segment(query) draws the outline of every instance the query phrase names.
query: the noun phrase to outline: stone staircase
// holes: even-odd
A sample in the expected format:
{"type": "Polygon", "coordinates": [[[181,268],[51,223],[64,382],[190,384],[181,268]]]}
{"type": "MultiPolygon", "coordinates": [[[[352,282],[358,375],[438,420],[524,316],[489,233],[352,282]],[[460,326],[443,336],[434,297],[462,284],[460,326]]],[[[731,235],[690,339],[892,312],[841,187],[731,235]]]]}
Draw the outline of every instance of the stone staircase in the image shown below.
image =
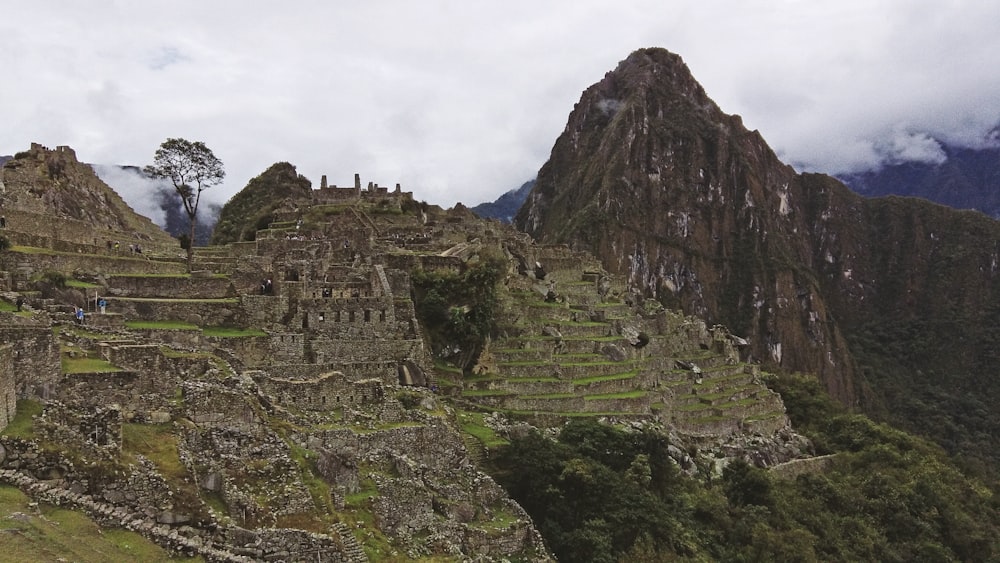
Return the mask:
{"type": "Polygon", "coordinates": [[[369,559],[358,542],[356,538],[347,525],[341,522],[337,522],[331,525],[331,528],[340,539],[344,552],[346,563],[368,563],[369,559]]]}
{"type": "Polygon", "coordinates": [[[485,447],[479,439],[467,433],[463,432],[461,434],[463,442],[465,445],[468,452],[468,456],[471,461],[478,466],[481,466],[487,456],[485,447]]]}
{"type": "Polygon", "coordinates": [[[195,247],[193,252],[192,267],[192,271],[201,270],[206,270],[218,274],[231,274],[235,272],[237,265],[237,258],[232,254],[230,246],[209,246],[207,247],[195,247]]]}

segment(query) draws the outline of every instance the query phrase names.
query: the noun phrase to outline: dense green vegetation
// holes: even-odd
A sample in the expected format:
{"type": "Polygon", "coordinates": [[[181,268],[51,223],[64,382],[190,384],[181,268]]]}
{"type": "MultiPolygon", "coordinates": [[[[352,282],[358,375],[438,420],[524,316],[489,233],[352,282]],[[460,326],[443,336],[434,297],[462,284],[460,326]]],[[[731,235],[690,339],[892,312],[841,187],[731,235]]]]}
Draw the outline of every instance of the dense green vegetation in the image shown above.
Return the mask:
{"type": "Polygon", "coordinates": [[[736,561],[988,561],[1000,557],[1000,512],[992,490],[960,471],[937,446],[859,415],[844,413],[810,377],[781,376],[770,383],[784,395],[791,419],[813,440],[819,453],[836,453],[825,471],[805,473],[792,480],[741,462],[730,463],[719,478],[691,478],[667,458],[668,439],[653,431],[626,431],[584,419],[571,421],[554,442],[536,433],[514,440],[509,447],[499,449],[491,462],[491,472],[529,512],[558,558],[568,561],[658,561],[683,558],[736,561]]]}
{"type": "Polygon", "coordinates": [[[427,329],[435,356],[452,359],[459,365],[468,366],[476,359],[486,338],[494,334],[499,310],[496,287],[506,269],[506,262],[498,257],[483,256],[460,273],[448,270],[418,271],[412,274],[412,280],[417,317],[427,329]]]}
{"type": "Polygon", "coordinates": [[[986,310],[973,316],[958,312],[933,318],[891,319],[866,324],[848,338],[874,400],[865,409],[879,419],[934,440],[962,463],[995,480],[1000,480],[996,468],[1000,458],[1000,451],[996,446],[1000,430],[1000,420],[992,408],[1000,398],[1000,386],[992,375],[1000,361],[1000,329],[994,320],[1000,312],[986,310]],[[961,355],[941,348],[961,348],[967,352],[961,355]]]}
{"type": "Polygon", "coordinates": [[[253,240],[258,229],[265,229],[275,220],[274,215],[286,198],[308,197],[311,184],[304,176],[298,174],[294,166],[286,162],[279,162],[270,167],[260,175],[250,180],[246,187],[231,198],[222,209],[211,239],[211,244],[217,245],[244,240],[253,240]]]}

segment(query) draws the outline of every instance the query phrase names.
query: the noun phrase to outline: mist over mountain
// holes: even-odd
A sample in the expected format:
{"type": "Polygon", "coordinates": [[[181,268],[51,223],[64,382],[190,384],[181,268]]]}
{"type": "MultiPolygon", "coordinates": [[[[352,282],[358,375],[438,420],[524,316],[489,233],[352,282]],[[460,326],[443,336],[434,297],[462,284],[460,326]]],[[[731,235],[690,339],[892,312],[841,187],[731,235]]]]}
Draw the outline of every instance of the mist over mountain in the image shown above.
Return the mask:
{"type": "MultiPolygon", "coordinates": [[[[92,166],[100,178],[122,196],[137,212],[148,217],[170,234],[176,238],[189,235],[189,219],[177,194],[172,186],[166,181],[151,178],[144,174],[141,167],[97,164],[92,166]]],[[[208,200],[203,197],[198,212],[195,239],[196,246],[204,246],[208,244],[222,206],[208,200]]]]}
{"type": "Polygon", "coordinates": [[[977,213],[958,211],[923,200],[892,197],[866,200],[830,176],[799,173],[780,161],[758,132],[746,130],[739,116],[724,114],[694,79],[680,57],[662,49],[639,49],[581,95],[514,224],[543,243],[561,243],[595,252],[610,271],[626,276],[635,293],[724,325],[749,339],[751,356],[777,369],[817,373],[829,391],[841,400],[935,437],[952,451],[991,459],[1000,425],[995,417],[972,417],[971,412],[988,412],[992,400],[1000,399],[998,314],[1000,310],[1000,224],[977,213]]]}
{"type": "Polygon", "coordinates": [[[841,180],[859,194],[869,196],[899,195],[920,197],[958,209],[976,209],[996,219],[1000,217],[1000,147],[969,148],[957,147],[940,143],[941,159],[929,161],[899,161],[887,164],[878,169],[861,173],[838,176],[841,180]]]}

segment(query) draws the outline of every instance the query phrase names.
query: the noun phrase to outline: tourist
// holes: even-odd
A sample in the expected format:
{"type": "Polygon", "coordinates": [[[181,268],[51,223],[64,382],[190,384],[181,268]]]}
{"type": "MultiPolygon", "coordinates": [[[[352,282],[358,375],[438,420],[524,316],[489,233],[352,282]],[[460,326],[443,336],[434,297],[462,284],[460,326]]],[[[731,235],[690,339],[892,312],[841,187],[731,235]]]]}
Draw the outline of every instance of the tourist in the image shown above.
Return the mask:
{"type": "Polygon", "coordinates": [[[107,313],[106,312],[106,308],[107,304],[106,299],[102,298],[98,301],[98,306],[102,315],[107,313]]]}

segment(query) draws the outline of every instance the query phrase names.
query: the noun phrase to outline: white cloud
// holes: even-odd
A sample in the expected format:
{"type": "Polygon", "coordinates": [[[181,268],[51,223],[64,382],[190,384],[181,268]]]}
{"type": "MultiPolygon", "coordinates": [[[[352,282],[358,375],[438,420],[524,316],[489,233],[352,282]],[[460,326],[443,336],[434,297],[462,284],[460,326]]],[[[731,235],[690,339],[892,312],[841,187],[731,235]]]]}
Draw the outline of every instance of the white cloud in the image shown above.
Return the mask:
{"type": "Polygon", "coordinates": [[[886,142],[876,145],[876,149],[882,156],[882,162],[890,164],[896,164],[904,162],[919,162],[939,164],[948,159],[939,142],[923,133],[912,133],[900,131],[886,142]]]}
{"type": "Polygon", "coordinates": [[[113,165],[94,164],[93,167],[95,172],[102,181],[114,189],[137,212],[149,218],[159,225],[164,227],[165,217],[164,211],[160,207],[159,199],[156,195],[166,186],[162,180],[151,180],[136,171],[113,165]]]}
{"type": "Polygon", "coordinates": [[[123,8],[117,4],[63,1],[26,3],[0,21],[0,47],[6,87],[0,90],[5,125],[0,130],[0,154],[14,154],[35,141],[50,146],[68,144],[87,162],[142,165],[150,162],[157,145],[170,136],[204,141],[226,163],[227,183],[206,193],[208,200],[222,202],[277,160],[291,162],[316,185],[323,173],[333,182],[352,183],[354,172],[383,185],[400,184],[419,198],[444,205],[490,200],[532,178],[544,161],[581,92],[638,47],[661,46],[680,54],[723,111],[740,114],[785,159],[798,167],[834,173],[877,165],[883,158],[935,157],[932,139],[969,145],[985,142],[985,134],[1000,122],[1000,3],[965,0],[935,2],[904,0],[817,2],[754,0],[744,2],[639,0],[621,5],[591,0],[486,4],[444,0],[417,3],[395,0],[372,3],[285,3],[279,11],[261,0],[239,2],[149,1],[123,8]]]}

